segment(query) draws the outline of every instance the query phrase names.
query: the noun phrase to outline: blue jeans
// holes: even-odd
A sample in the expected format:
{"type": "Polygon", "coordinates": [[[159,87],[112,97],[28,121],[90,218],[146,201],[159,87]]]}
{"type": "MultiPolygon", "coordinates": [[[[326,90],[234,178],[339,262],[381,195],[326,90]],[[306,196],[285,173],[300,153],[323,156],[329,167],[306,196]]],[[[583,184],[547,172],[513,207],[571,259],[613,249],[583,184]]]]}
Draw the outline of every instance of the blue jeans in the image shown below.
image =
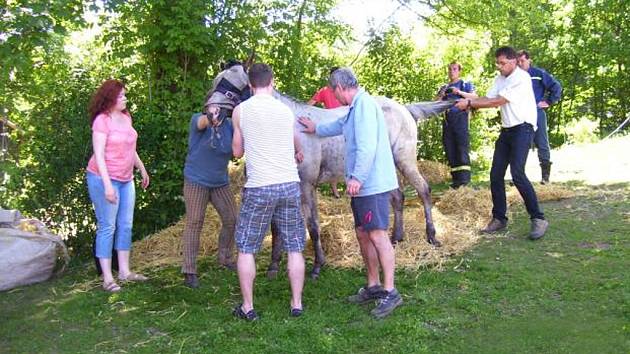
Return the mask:
{"type": "Polygon", "coordinates": [[[96,242],[96,257],[101,258],[112,258],[112,249],[127,251],[131,249],[133,217],[135,202],[135,186],[133,180],[128,182],[123,182],[111,180],[115,192],[118,198],[117,203],[113,204],[106,200],[103,181],[100,176],[87,171],[87,182],[89,194],[95,211],[97,221],[96,242]]]}
{"type": "Polygon", "coordinates": [[[534,145],[536,146],[539,163],[546,163],[550,162],[550,147],[547,129],[547,119],[545,109],[537,108],[537,129],[534,135],[534,145]]]}
{"type": "Polygon", "coordinates": [[[526,123],[510,128],[503,128],[495,144],[495,148],[493,158],[490,176],[493,205],[492,213],[494,218],[507,222],[507,206],[504,177],[509,164],[514,184],[518,190],[525,203],[526,208],[531,218],[544,219],[544,215],[539,206],[534,188],[528,179],[525,173],[525,166],[528,154],[529,147],[534,133],[533,128],[530,124],[526,123]]]}

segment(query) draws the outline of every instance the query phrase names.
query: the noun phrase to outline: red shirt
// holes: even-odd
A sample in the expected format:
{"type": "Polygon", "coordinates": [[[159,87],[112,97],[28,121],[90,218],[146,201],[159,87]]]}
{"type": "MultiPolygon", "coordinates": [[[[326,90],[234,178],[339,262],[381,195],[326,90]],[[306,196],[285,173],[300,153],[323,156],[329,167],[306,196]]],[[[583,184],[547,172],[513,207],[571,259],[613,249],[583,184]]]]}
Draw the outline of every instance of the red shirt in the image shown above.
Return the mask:
{"type": "Polygon", "coordinates": [[[333,91],[329,86],[325,86],[318,91],[312,98],[316,103],[322,103],[326,109],[331,109],[336,108],[342,106],[336,98],[333,91]]]}

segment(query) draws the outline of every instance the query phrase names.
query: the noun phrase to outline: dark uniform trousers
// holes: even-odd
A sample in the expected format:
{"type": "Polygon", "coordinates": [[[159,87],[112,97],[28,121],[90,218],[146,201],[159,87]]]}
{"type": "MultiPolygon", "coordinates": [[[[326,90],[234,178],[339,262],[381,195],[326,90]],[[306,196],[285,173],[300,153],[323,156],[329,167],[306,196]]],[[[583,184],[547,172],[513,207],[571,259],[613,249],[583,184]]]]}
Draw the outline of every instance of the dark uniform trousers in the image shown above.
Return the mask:
{"type": "Polygon", "coordinates": [[[454,110],[447,110],[446,117],[443,121],[442,140],[447,159],[451,168],[452,182],[452,187],[456,188],[469,183],[471,178],[471,173],[469,152],[470,148],[469,126],[468,111],[454,110]]]}

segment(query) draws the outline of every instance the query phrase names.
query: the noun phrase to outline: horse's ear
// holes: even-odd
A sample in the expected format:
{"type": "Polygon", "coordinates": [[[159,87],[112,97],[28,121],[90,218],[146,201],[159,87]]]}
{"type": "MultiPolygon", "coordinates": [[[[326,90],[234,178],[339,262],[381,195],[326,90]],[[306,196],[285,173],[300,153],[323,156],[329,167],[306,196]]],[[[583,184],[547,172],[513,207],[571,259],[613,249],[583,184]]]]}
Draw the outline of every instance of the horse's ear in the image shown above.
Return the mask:
{"type": "Polygon", "coordinates": [[[255,49],[252,49],[249,56],[245,62],[244,61],[243,66],[246,72],[248,71],[248,70],[254,62],[255,54],[255,49]]]}

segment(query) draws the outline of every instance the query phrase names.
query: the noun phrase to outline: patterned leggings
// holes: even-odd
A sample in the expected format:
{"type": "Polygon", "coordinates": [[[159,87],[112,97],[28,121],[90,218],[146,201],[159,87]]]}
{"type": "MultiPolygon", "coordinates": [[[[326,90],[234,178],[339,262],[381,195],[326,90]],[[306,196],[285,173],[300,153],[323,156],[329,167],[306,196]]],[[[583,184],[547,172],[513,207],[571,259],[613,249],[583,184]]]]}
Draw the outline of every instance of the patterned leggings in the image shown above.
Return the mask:
{"type": "Polygon", "coordinates": [[[185,180],[183,189],[186,211],[186,223],[183,235],[183,256],[182,273],[196,274],[196,260],[199,250],[200,236],[204,221],[207,206],[209,201],[213,205],[220,217],[222,226],[219,236],[218,260],[219,264],[226,265],[233,263],[234,241],[234,236],[237,213],[233,195],[230,190],[229,185],[216,188],[208,188],[185,180]]]}

